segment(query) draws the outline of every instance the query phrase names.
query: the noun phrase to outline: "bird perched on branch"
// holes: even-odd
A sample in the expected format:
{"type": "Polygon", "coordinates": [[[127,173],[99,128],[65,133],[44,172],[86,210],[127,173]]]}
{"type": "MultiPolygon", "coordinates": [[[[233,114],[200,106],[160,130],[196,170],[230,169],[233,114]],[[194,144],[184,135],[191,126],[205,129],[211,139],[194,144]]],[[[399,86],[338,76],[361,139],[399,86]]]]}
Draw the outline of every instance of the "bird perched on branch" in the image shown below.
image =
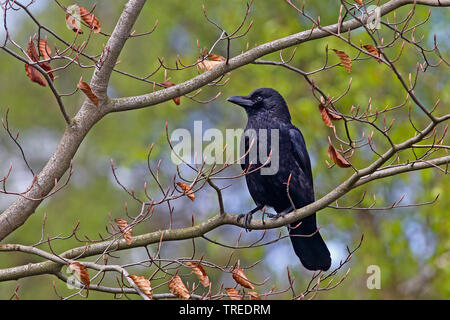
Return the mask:
{"type": "MultiPolygon", "coordinates": [[[[241,165],[243,170],[247,170],[246,180],[249,191],[256,205],[254,209],[247,213],[238,216],[238,221],[244,218],[244,228],[249,224],[254,213],[267,207],[272,207],[278,214],[268,216],[279,217],[315,201],[314,196],[313,181],[310,160],[301,131],[291,123],[291,117],[286,103],[282,96],[275,90],[270,88],[260,88],[245,96],[232,96],[226,100],[244,108],[248,116],[248,122],[241,140],[245,146],[245,159],[241,165]]],[[[317,228],[316,221],[316,213],[288,225],[291,241],[296,254],[305,268],[312,270],[329,270],[331,263],[330,253],[317,228]]]]}

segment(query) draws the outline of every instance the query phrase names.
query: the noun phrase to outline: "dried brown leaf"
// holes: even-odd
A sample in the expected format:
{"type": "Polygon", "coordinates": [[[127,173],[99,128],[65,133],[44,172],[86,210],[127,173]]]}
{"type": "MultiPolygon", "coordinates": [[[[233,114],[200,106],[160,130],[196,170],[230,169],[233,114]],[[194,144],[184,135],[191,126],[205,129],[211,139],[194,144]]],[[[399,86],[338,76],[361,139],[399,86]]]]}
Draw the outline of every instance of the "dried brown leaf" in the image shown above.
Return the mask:
{"type": "Polygon", "coordinates": [[[251,300],[261,300],[261,298],[259,294],[257,292],[253,291],[249,291],[248,294],[249,295],[251,300]]]}
{"type": "Polygon", "coordinates": [[[330,127],[334,127],[328,114],[327,110],[323,105],[319,104],[319,110],[321,114],[323,122],[324,122],[326,126],[330,127]]]}
{"type": "Polygon", "coordinates": [[[27,47],[27,51],[26,52],[27,54],[33,62],[35,62],[39,61],[39,56],[32,37],[30,37],[29,40],[27,47]]]}
{"type": "Polygon", "coordinates": [[[98,97],[93,93],[91,88],[89,84],[85,82],[82,81],[82,79],[81,77],[77,86],[78,88],[84,92],[86,96],[90,99],[93,104],[98,107],[98,97]]]}
{"type": "MultiPolygon", "coordinates": [[[[42,86],[46,87],[46,83],[44,79],[37,69],[31,65],[25,64],[25,70],[26,74],[31,81],[37,83],[42,86]]],[[[28,43],[26,52],[32,63],[33,62],[37,62],[39,59],[38,53],[35,46],[34,41],[32,37],[30,37],[28,43]]]]}
{"type": "Polygon", "coordinates": [[[343,51],[338,50],[336,49],[332,49],[337,55],[339,58],[342,64],[346,69],[348,73],[350,73],[352,65],[350,57],[343,51]]]}
{"type": "Polygon", "coordinates": [[[46,71],[49,76],[52,82],[53,80],[54,82],[55,78],[53,72],[49,71],[51,70],[52,70],[52,69],[49,62],[41,62],[43,63],[39,63],[39,66],[46,71]]]}
{"type": "Polygon", "coordinates": [[[87,291],[89,291],[90,281],[89,274],[87,268],[82,264],[78,262],[74,262],[69,264],[68,268],[75,272],[77,276],[79,281],[84,285],[87,291]]]}
{"type": "Polygon", "coordinates": [[[231,300],[242,300],[242,297],[236,289],[232,288],[225,288],[227,294],[231,300]]]}
{"type": "Polygon", "coordinates": [[[188,185],[182,182],[177,182],[177,184],[183,191],[190,200],[193,201],[195,200],[195,195],[194,193],[188,185]]]}
{"type": "MultiPolygon", "coordinates": [[[[81,34],[83,34],[83,32],[81,28],[80,27],[80,23],[75,16],[69,13],[66,13],[66,24],[70,29],[76,33],[81,34]]],[[[69,11],[72,6],[68,8],[69,11]]],[[[73,10],[72,12],[74,12],[73,10]]]]}
{"type": "Polygon", "coordinates": [[[88,24],[91,29],[92,29],[94,33],[98,33],[101,31],[101,27],[99,22],[98,20],[90,11],[83,7],[80,7],[80,16],[83,21],[87,24],[88,24]]]}
{"type": "MultiPolygon", "coordinates": [[[[34,67],[27,65],[26,64],[25,69],[26,73],[30,80],[39,84],[46,87],[46,83],[41,75],[38,70],[34,67]]],[[[39,55],[34,43],[33,37],[30,37],[27,47],[26,53],[33,62],[39,62],[39,55]]],[[[49,62],[42,62],[37,64],[46,71],[52,82],[55,79],[54,74],[49,70],[53,70],[52,69],[49,62]]],[[[41,41],[39,47],[40,52],[41,50],[41,41]]],[[[42,42],[46,40],[41,40],[42,42]]]]}
{"type": "MultiPolygon", "coordinates": [[[[166,80],[162,83],[161,84],[166,88],[167,88],[171,87],[175,85],[175,83],[170,82],[166,80]]],[[[173,99],[173,100],[176,105],[180,105],[181,99],[180,97],[176,97],[174,98],[173,99]]]]}
{"type": "Polygon", "coordinates": [[[209,54],[208,57],[209,60],[216,61],[226,61],[226,58],[220,55],[214,54],[209,54]]]}
{"type": "MultiPolygon", "coordinates": [[[[370,53],[375,56],[380,57],[380,53],[378,49],[375,47],[371,45],[364,45],[363,47],[370,53]]],[[[378,63],[380,63],[382,62],[380,58],[376,59],[378,63]]]]}
{"type": "Polygon", "coordinates": [[[342,119],[342,117],[334,113],[327,108],[322,104],[319,104],[318,107],[322,117],[322,119],[326,126],[330,127],[334,127],[333,123],[332,125],[332,120],[338,120],[342,119]]]}
{"type": "Polygon", "coordinates": [[[215,54],[209,54],[204,60],[201,58],[197,59],[198,65],[202,70],[206,71],[210,70],[223,62],[227,60],[222,56],[215,54]]]}
{"type": "Polygon", "coordinates": [[[351,164],[345,159],[341,153],[339,153],[331,143],[331,139],[329,137],[329,144],[328,155],[331,160],[337,165],[342,168],[346,168],[351,166],[351,164]]]}
{"type": "Polygon", "coordinates": [[[132,229],[127,226],[129,226],[127,221],[123,219],[119,218],[116,218],[115,221],[117,225],[122,233],[125,240],[128,245],[132,243],[133,238],[132,237],[132,229]]]}
{"type": "Polygon", "coordinates": [[[331,120],[335,121],[336,120],[341,120],[342,118],[341,116],[335,113],[329,109],[327,109],[327,113],[331,120]]]}
{"type": "Polygon", "coordinates": [[[200,263],[190,262],[186,262],[187,265],[192,268],[192,272],[196,275],[200,282],[204,287],[208,287],[210,284],[209,278],[204,269],[201,265],[200,263]]]}
{"type": "Polygon", "coordinates": [[[43,59],[46,60],[50,59],[51,57],[52,52],[49,45],[48,44],[46,39],[40,39],[39,41],[39,45],[38,45],[40,53],[43,59]]]}
{"type": "Polygon", "coordinates": [[[30,65],[26,64],[25,63],[25,68],[26,74],[31,81],[39,84],[40,85],[45,87],[46,86],[46,82],[37,69],[30,65]]]}
{"type": "Polygon", "coordinates": [[[237,267],[233,270],[232,275],[233,279],[239,284],[244,287],[253,290],[254,288],[253,284],[249,282],[248,278],[246,276],[241,268],[237,267]]]}
{"type": "Polygon", "coordinates": [[[142,276],[136,275],[129,275],[129,276],[142,292],[151,299],[152,299],[153,295],[153,289],[152,289],[150,281],[146,278],[142,276]]]}
{"type": "Polygon", "coordinates": [[[190,299],[190,294],[188,290],[178,275],[176,275],[170,279],[168,285],[169,288],[172,294],[184,300],[186,300],[190,299]]]}

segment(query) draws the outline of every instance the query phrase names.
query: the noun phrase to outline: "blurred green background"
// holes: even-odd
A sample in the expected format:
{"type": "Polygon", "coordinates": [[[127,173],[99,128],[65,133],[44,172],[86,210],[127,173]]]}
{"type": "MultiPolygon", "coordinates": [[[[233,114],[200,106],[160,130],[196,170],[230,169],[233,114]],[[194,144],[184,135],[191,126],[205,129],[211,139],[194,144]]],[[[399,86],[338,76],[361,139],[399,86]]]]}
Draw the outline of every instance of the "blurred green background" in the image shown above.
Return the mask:
{"type": "MultiPolygon", "coordinates": [[[[124,205],[132,213],[140,208],[115,182],[110,167],[110,159],[114,160],[120,180],[141,195],[143,183],[147,180],[154,195],[159,194],[145,166],[148,147],[154,142],[156,146],[151,158],[153,166],[162,158],[161,178],[168,186],[176,170],[170,159],[164,131],[166,120],[170,130],[177,128],[192,129],[194,120],[203,120],[203,128],[244,128],[246,121],[244,110],[225,102],[227,96],[246,94],[259,87],[273,87],[284,96],[290,108],[294,124],[302,130],[312,159],[316,198],[323,196],[351,174],[351,169],[327,168],[328,136],[332,136],[332,130],[324,126],[310,88],[301,76],[280,67],[248,65],[231,73],[229,83],[223,87],[205,87],[198,98],[209,99],[221,90],[221,96],[211,103],[201,104],[183,97],[179,107],[171,101],[141,110],[107,115],[91,130],[74,158],[74,174],[68,187],[44,202],[22,227],[5,239],[4,243],[34,244],[40,239],[43,216],[47,215],[45,235],[68,235],[80,220],[79,234],[97,240],[99,231],[104,235],[109,216],[125,218],[124,205]]],[[[334,268],[346,255],[346,246],[355,247],[364,233],[364,242],[340,276],[351,266],[348,279],[335,289],[318,295],[317,299],[365,299],[450,298],[450,180],[437,170],[425,170],[377,181],[356,189],[341,200],[340,205],[349,205],[357,201],[365,190],[368,194],[362,205],[369,205],[376,195],[377,206],[388,206],[405,194],[404,204],[430,201],[440,194],[439,200],[434,205],[381,211],[325,209],[317,215],[321,231],[332,253],[334,268]],[[381,290],[369,290],[366,284],[369,265],[378,265],[381,271],[381,290]]],[[[232,30],[240,23],[245,11],[245,1],[148,1],[135,26],[137,32],[149,31],[157,18],[160,24],[152,36],[129,39],[119,59],[118,69],[141,76],[147,75],[158,66],[157,57],[164,57],[167,65],[174,66],[178,54],[186,64],[195,62],[198,57],[197,40],[202,48],[211,46],[221,33],[203,18],[202,3],[206,7],[208,15],[227,30],[232,30]]],[[[9,121],[13,132],[20,130],[20,140],[33,169],[38,172],[53,152],[66,126],[49,89],[30,82],[25,74],[23,63],[0,51],[0,112],[3,117],[10,106],[9,121]]],[[[315,74],[312,78],[328,95],[337,97],[345,90],[351,77],[352,91],[337,104],[344,113],[353,106],[367,107],[370,97],[373,110],[400,104],[405,100],[405,92],[389,68],[371,59],[354,62],[350,75],[341,66],[315,74]]],[[[312,274],[303,268],[294,253],[289,240],[285,239],[269,246],[235,251],[232,260],[240,259],[241,266],[248,266],[261,259],[260,264],[245,272],[251,281],[260,282],[270,276],[266,284],[255,289],[261,294],[275,286],[275,292],[288,286],[287,266],[295,278],[295,288],[297,295],[304,289],[312,274]]],[[[310,24],[283,1],[257,1],[253,4],[249,19],[255,22],[249,34],[232,42],[230,53],[234,56],[249,47],[310,28],[310,24]]],[[[0,299],[8,299],[18,284],[20,299],[57,299],[51,281],[55,281],[58,294],[68,295],[74,292],[54,276],[47,275],[0,283],[0,299]]],[[[218,207],[214,190],[206,188],[197,194],[194,203],[184,198],[174,201],[174,228],[190,226],[192,214],[197,223],[217,213],[218,207]]],[[[440,98],[437,114],[448,111],[449,95],[448,69],[444,65],[421,73],[416,93],[429,108],[440,98]]],[[[325,46],[345,51],[353,58],[357,52],[341,41],[330,37],[300,45],[291,64],[309,72],[324,65],[325,46]]],[[[8,184],[9,190],[24,190],[32,180],[16,147],[4,131],[0,133],[0,175],[6,173],[11,162],[14,167],[8,184]]],[[[432,8],[430,21],[416,30],[416,39],[424,35],[423,45],[431,47],[435,33],[444,57],[449,49],[448,29],[449,13],[447,9],[432,8]]],[[[29,8],[41,22],[71,42],[75,34],[65,27],[65,13],[53,1],[39,0],[29,8]]],[[[224,191],[225,209],[231,213],[243,213],[252,208],[253,204],[242,177],[224,191]]],[[[137,95],[153,91],[152,85],[114,73],[108,91],[110,97],[137,95]]],[[[21,12],[8,12],[8,23],[13,39],[24,47],[38,28],[21,12]]],[[[98,1],[95,11],[104,32],[111,33],[125,1],[98,1]]],[[[56,86],[60,92],[73,92],[80,77],[90,79],[92,70],[72,66],[57,74],[56,86]]],[[[396,118],[391,136],[395,143],[415,135],[408,121],[407,106],[387,114],[387,123],[396,118]]],[[[320,15],[322,25],[335,23],[339,10],[338,1],[309,1],[304,8],[313,16],[320,15]]],[[[195,239],[196,255],[218,264],[225,264],[231,251],[200,239],[195,239]]],[[[166,206],[157,209],[153,218],[133,229],[135,235],[167,227],[168,215],[166,206]]],[[[192,253],[192,240],[162,244],[162,258],[189,257],[192,253]]],[[[415,49],[407,45],[397,66],[404,75],[415,71],[417,61],[423,62],[415,49]]],[[[0,269],[42,260],[37,257],[19,253],[0,253],[0,269]]],[[[211,239],[233,245],[242,230],[229,226],[220,228],[208,234],[211,239]]],[[[145,249],[139,248],[118,253],[109,263],[125,263],[146,259],[145,249]]],[[[226,288],[235,286],[231,275],[207,267],[215,293],[223,282],[226,288]]],[[[376,158],[368,149],[361,149],[352,157],[352,164],[362,168],[376,158]]],[[[64,100],[69,113],[74,116],[85,96],[79,92],[64,100]]],[[[94,34],[86,50],[90,54],[98,54],[108,38],[94,34]]],[[[195,69],[167,73],[172,82],[179,83],[196,75],[195,69]]],[[[54,242],[52,248],[58,252],[84,244],[72,239],[54,242]]],[[[370,44],[370,39],[363,30],[352,32],[354,43],[370,44]]],[[[248,244],[261,236],[262,230],[242,234],[241,244],[248,244]]],[[[424,127],[427,121],[413,104],[412,115],[417,126],[424,127]]],[[[16,197],[0,194],[0,211],[6,209],[16,197]]],[[[418,7],[413,23],[425,19],[430,8],[418,7]]],[[[129,272],[149,276],[155,268],[133,267],[129,272]]],[[[354,135],[370,134],[371,128],[358,126],[349,128],[354,135]]],[[[381,153],[388,145],[375,134],[375,146],[381,153]]],[[[89,298],[111,299],[109,294],[90,292],[89,298]]],[[[406,16],[410,6],[397,10],[398,20],[406,16]]],[[[276,237],[284,229],[268,231],[267,240],[276,237]]],[[[393,58],[400,50],[400,44],[386,51],[393,58]]],[[[160,70],[151,80],[164,82],[164,72],[160,70]]],[[[191,283],[196,278],[183,268],[184,279],[191,283]]],[[[401,161],[415,158],[410,151],[400,154],[401,161]]],[[[80,1],[76,3],[91,9],[95,1],[80,1]]],[[[215,52],[225,56],[225,45],[220,43],[215,52]]],[[[338,58],[330,51],[329,64],[339,63],[338,58]]],[[[239,172],[239,167],[235,166],[226,172],[230,176],[239,172]]],[[[393,35],[381,28],[386,43],[393,35]]],[[[289,291],[273,298],[281,299],[292,297],[289,291]]],[[[278,60],[280,56],[276,53],[262,59],[278,60]]],[[[342,124],[336,123],[337,131],[343,136],[342,124]]],[[[112,277],[103,284],[114,285],[116,280],[112,277]]],[[[169,292],[166,285],[154,292],[169,292]]],[[[437,62],[438,58],[430,53],[429,60],[437,62]]],[[[220,181],[219,186],[227,186],[230,181],[220,181]]],[[[48,37],[52,49],[56,39],[48,37]]],[[[69,6],[73,2],[62,0],[62,5],[69,6]]],[[[288,58],[292,48],[282,52],[288,58]]],[[[155,252],[157,246],[151,245],[148,250],[155,252]]],[[[85,40],[86,32],[77,42],[85,40]]]]}

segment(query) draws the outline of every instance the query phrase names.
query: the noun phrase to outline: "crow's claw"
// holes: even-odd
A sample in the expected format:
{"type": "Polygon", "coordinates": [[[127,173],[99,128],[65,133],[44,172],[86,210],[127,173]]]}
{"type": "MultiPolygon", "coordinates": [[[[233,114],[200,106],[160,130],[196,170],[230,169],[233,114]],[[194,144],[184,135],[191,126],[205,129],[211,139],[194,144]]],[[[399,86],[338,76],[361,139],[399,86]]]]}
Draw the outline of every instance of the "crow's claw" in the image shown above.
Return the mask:
{"type": "Polygon", "coordinates": [[[252,231],[248,229],[248,226],[250,223],[251,222],[253,213],[247,213],[245,214],[239,214],[237,218],[237,220],[239,223],[241,219],[244,219],[243,224],[246,231],[247,232],[248,232],[252,231]]]}
{"type": "Polygon", "coordinates": [[[265,206],[259,205],[258,206],[247,213],[245,214],[239,214],[237,218],[237,222],[240,222],[241,219],[245,219],[244,220],[243,224],[246,231],[248,232],[252,231],[248,229],[248,227],[252,219],[252,215],[259,210],[260,210],[265,206]]]}
{"type": "Polygon", "coordinates": [[[266,213],[268,214],[266,215],[270,218],[276,218],[274,219],[282,217],[289,213],[293,210],[295,209],[292,206],[288,208],[279,213],[275,214],[266,213]]]}

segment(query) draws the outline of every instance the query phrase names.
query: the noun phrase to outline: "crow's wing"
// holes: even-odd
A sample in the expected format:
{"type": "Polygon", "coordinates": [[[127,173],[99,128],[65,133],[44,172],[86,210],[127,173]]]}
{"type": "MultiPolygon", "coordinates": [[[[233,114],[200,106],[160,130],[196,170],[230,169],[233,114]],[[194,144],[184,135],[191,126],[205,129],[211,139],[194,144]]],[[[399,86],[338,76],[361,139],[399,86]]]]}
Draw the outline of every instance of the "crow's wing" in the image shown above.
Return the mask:
{"type": "MultiPolygon", "coordinates": [[[[331,263],[330,253],[326,245],[319,232],[317,232],[316,215],[315,213],[291,224],[291,228],[289,232],[291,241],[296,254],[300,259],[303,265],[310,270],[329,270],[331,263]],[[304,237],[292,235],[312,235],[304,237]],[[300,221],[300,226],[295,228],[300,221]]],[[[305,205],[314,202],[314,195],[312,175],[310,160],[304,139],[299,129],[293,126],[289,130],[289,134],[292,147],[292,152],[302,172],[298,178],[300,186],[297,190],[301,189],[296,194],[297,200],[301,200],[305,205]]]]}
{"type": "Polygon", "coordinates": [[[309,201],[314,202],[314,194],[312,173],[310,160],[309,156],[304,139],[299,129],[293,126],[289,130],[289,135],[295,160],[299,166],[302,172],[302,177],[299,177],[301,182],[305,184],[304,189],[309,191],[307,196],[309,201]]]}

